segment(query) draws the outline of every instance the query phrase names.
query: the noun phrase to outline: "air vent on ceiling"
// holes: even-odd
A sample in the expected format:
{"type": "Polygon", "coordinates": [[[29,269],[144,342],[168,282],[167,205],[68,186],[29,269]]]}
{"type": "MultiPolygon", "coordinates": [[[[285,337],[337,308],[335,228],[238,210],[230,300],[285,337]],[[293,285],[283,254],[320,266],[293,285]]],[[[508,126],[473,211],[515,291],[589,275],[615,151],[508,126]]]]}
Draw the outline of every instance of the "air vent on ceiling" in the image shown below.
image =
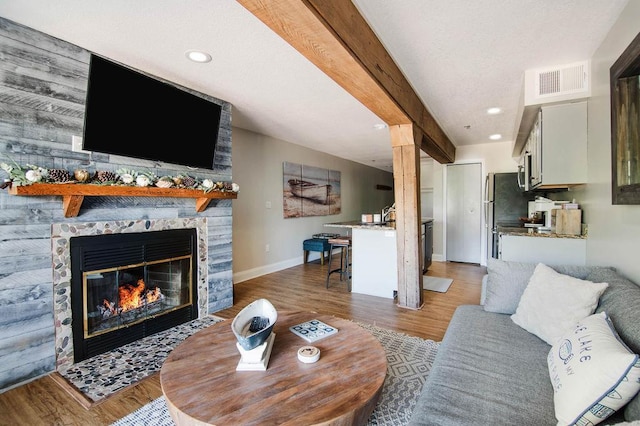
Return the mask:
{"type": "Polygon", "coordinates": [[[590,96],[590,77],[589,60],[565,65],[529,70],[525,71],[525,105],[533,105],[582,98],[590,96]]]}

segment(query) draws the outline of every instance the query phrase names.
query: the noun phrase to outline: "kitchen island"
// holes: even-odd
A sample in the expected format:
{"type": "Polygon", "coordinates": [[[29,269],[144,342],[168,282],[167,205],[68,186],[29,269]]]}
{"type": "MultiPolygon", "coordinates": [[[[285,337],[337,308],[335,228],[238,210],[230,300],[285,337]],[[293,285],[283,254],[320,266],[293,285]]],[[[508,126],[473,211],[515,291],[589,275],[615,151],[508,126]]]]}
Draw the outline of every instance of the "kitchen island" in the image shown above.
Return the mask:
{"type": "Polygon", "coordinates": [[[324,227],[343,228],[350,229],[352,237],[352,251],[351,258],[352,265],[351,292],[393,299],[397,288],[397,255],[395,222],[365,223],[358,221],[345,222],[327,223],[324,227]]]}
{"type": "MultiPolygon", "coordinates": [[[[358,221],[327,223],[324,227],[343,228],[350,229],[352,237],[352,279],[351,284],[352,292],[393,299],[397,290],[398,275],[396,233],[395,222],[365,223],[358,221]]],[[[421,224],[432,222],[432,218],[423,218],[421,224]]]]}

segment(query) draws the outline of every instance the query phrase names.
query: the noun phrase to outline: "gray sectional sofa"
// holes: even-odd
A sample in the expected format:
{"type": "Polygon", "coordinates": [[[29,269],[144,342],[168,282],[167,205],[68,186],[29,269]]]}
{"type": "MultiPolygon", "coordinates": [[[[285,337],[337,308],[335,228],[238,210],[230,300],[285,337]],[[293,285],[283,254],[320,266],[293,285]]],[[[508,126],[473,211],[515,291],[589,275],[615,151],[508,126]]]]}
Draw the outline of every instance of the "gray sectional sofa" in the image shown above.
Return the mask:
{"type": "MultiPolygon", "coordinates": [[[[456,310],[441,344],[432,368],[413,412],[410,424],[447,426],[474,425],[552,425],[561,424],[555,416],[554,403],[554,391],[547,359],[556,347],[516,324],[512,318],[536,268],[535,264],[512,262],[490,259],[487,266],[487,274],[484,279],[481,305],[463,305],[456,310]]],[[[640,354],[640,287],[617,273],[612,268],[598,267],[552,266],[553,270],[565,275],[597,283],[609,283],[597,300],[595,313],[606,312],[619,337],[633,354],[640,354]]],[[[636,423],[640,418],[640,396],[636,396],[599,424],[636,423]]]]}

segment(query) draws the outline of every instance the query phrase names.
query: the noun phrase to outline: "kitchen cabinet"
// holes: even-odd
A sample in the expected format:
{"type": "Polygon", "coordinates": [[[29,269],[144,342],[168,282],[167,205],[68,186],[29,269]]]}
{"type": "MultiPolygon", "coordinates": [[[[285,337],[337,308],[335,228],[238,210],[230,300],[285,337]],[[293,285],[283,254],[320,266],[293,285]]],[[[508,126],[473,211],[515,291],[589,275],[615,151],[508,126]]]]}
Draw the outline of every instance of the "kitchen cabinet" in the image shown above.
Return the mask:
{"type": "Polygon", "coordinates": [[[586,265],[586,238],[557,237],[552,234],[548,236],[528,235],[512,235],[500,234],[499,251],[499,258],[506,261],[512,261],[532,263],[542,263],[550,265],[557,265],[561,264],[574,265],[586,265]]]}
{"type": "Polygon", "coordinates": [[[564,187],[587,183],[587,101],[578,102],[544,106],[540,108],[537,118],[532,128],[524,150],[530,155],[529,179],[531,189],[547,189],[564,187]]]}

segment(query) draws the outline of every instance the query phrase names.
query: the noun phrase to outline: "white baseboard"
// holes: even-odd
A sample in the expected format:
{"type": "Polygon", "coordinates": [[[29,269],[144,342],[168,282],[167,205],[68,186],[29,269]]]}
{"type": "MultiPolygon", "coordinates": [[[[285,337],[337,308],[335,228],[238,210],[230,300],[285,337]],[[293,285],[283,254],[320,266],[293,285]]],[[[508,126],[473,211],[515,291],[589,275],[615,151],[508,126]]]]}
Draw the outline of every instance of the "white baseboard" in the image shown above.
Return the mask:
{"type": "Polygon", "coordinates": [[[301,257],[297,257],[295,258],[267,265],[264,265],[260,267],[238,272],[233,274],[233,280],[234,284],[236,284],[247,280],[278,271],[302,264],[304,259],[301,257]]]}
{"type": "MultiPolygon", "coordinates": [[[[238,272],[233,274],[233,280],[234,284],[239,283],[254,278],[302,264],[304,261],[304,257],[300,256],[295,258],[247,270],[238,272]]],[[[308,262],[316,261],[320,259],[320,252],[309,252],[308,262]]],[[[339,248],[333,251],[334,255],[341,253],[339,248]]],[[[328,257],[324,260],[327,261],[328,257]]]]}

